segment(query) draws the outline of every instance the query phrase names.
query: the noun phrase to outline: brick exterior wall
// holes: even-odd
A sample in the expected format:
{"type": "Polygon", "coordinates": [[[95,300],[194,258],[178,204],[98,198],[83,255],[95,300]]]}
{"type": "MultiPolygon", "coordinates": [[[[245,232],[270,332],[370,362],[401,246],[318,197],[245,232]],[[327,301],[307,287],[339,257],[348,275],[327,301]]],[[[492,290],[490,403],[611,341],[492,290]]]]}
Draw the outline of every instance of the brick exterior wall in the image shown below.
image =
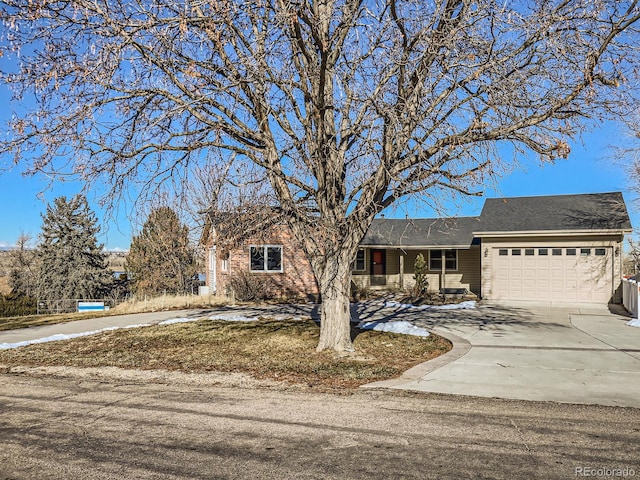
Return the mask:
{"type": "MultiPolygon", "coordinates": [[[[274,298],[288,298],[316,300],[319,296],[319,290],[310,265],[304,252],[297,243],[290,229],[283,225],[279,225],[266,232],[242,240],[240,244],[226,251],[216,244],[216,237],[214,232],[207,243],[210,250],[214,245],[216,249],[215,261],[216,292],[225,294],[229,291],[229,282],[233,275],[243,272],[264,281],[265,290],[274,298]],[[282,272],[250,272],[250,247],[262,245],[282,246],[282,272]],[[226,263],[227,269],[223,270],[223,263],[226,263]]],[[[212,270],[209,265],[207,277],[207,285],[212,286],[211,278],[212,270]]],[[[208,255],[207,263],[211,261],[211,255],[208,255]]]]}

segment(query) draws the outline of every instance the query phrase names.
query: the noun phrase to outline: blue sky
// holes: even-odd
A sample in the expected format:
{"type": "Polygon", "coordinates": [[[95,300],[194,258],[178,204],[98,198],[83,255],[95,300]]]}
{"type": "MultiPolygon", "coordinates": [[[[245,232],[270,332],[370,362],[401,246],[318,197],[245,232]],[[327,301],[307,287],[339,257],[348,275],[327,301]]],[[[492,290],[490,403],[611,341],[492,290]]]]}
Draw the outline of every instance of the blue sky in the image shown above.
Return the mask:
{"type": "MultiPolygon", "coordinates": [[[[523,161],[520,168],[504,176],[495,189],[487,187],[484,197],[521,196],[622,191],[627,202],[633,225],[640,225],[640,207],[635,204],[623,163],[613,161],[613,145],[628,144],[630,138],[623,127],[611,123],[583,137],[582,141],[571,144],[571,154],[567,160],[560,160],[552,164],[541,165],[535,161],[523,161]]],[[[41,214],[55,197],[62,195],[71,196],[79,191],[81,186],[76,183],[50,182],[45,177],[24,177],[19,167],[0,174],[0,203],[3,207],[0,219],[0,247],[13,245],[22,231],[36,238],[40,231],[41,223],[41,214]]],[[[89,194],[88,198],[102,225],[103,233],[99,240],[109,249],[128,249],[131,237],[131,222],[126,213],[126,208],[122,209],[116,220],[106,220],[104,212],[89,194]]],[[[474,216],[479,214],[484,201],[483,197],[463,200],[456,208],[451,208],[450,215],[474,216]]],[[[5,125],[11,110],[10,94],[5,86],[0,85],[0,134],[5,133],[5,125]]],[[[409,206],[398,208],[387,213],[388,217],[404,217],[406,213],[415,217],[433,217],[435,212],[409,206]]],[[[0,158],[0,172],[10,166],[12,158],[0,158]]],[[[419,201],[408,205],[420,205],[419,201]]]]}

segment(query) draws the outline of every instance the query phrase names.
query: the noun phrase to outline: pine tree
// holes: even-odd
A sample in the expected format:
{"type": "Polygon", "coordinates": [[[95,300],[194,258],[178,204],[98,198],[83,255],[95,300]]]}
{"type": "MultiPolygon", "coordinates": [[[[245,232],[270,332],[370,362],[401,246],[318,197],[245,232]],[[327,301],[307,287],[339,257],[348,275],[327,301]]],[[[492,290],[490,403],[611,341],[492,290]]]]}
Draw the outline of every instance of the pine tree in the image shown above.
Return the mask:
{"type": "Polygon", "coordinates": [[[41,239],[37,252],[40,265],[40,272],[38,280],[38,299],[49,301],[63,299],[89,299],[102,298],[108,294],[113,277],[107,266],[106,255],[102,252],[103,246],[98,244],[96,236],[99,232],[96,215],[89,208],[86,198],[82,195],[78,195],[69,200],[64,196],[56,198],[53,206],[49,205],[43,219],[41,239]]]}
{"type": "Polygon", "coordinates": [[[169,207],[163,206],[152,211],[138,236],[134,236],[127,259],[126,270],[132,274],[132,288],[136,294],[181,293],[190,293],[195,284],[196,278],[196,267],[194,251],[189,243],[188,234],[188,228],[182,224],[174,210],[169,207]]]}

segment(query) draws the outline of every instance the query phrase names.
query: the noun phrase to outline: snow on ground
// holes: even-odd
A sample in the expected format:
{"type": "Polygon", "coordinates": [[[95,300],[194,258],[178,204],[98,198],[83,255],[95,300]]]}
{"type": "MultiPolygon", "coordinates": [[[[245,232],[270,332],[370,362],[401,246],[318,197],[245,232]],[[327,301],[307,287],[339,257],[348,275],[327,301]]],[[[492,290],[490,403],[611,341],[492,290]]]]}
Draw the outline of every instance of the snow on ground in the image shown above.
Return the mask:
{"type": "MultiPolygon", "coordinates": [[[[0,343],[0,350],[15,348],[36,344],[72,339],[120,329],[128,329],[152,326],[151,322],[143,324],[134,324],[121,327],[116,326],[84,332],[65,334],[57,334],[41,338],[12,343],[0,343]]],[[[361,322],[357,328],[420,336],[427,337],[430,333],[422,328],[417,327],[406,321],[399,321],[395,322],[361,322]]],[[[475,308],[475,301],[469,301],[453,305],[429,306],[416,306],[394,302],[385,302],[384,306],[397,308],[436,309],[475,308]]],[[[245,316],[237,314],[217,314],[205,318],[216,320],[236,322],[252,322],[260,320],[258,316],[245,316]]],[[[196,317],[191,318],[179,317],[156,323],[161,326],[197,321],[204,319],[196,317]]],[[[278,315],[265,315],[266,318],[271,318],[275,320],[303,320],[309,317],[280,314],[278,315]]]]}
{"type": "MultiPolygon", "coordinates": [[[[0,350],[15,348],[36,344],[58,341],[93,335],[113,330],[138,328],[151,326],[154,324],[148,323],[143,324],[136,324],[119,327],[115,326],[91,331],[67,334],[57,334],[41,338],[12,343],[0,343],[0,350]]],[[[258,321],[260,317],[252,316],[245,316],[234,314],[219,314],[208,317],[209,320],[217,320],[237,322],[251,322],[258,321]]],[[[156,323],[161,326],[183,323],[201,320],[204,318],[193,317],[189,318],[185,317],[179,317],[156,323]]],[[[286,315],[268,316],[277,320],[284,320],[288,319],[301,320],[305,317],[286,315]]]]}
{"type": "Polygon", "coordinates": [[[247,316],[228,314],[216,314],[218,315],[213,315],[209,317],[208,316],[209,320],[232,321],[230,322],[251,322],[258,321],[259,317],[251,316],[252,317],[247,316]]]}
{"type": "Polygon", "coordinates": [[[399,308],[403,309],[426,310],[444,310],[467,309],[476,309],[476,301],[471,300],[455,304],[433,305],[422,305],[404,304],[399,302],[393,301],[386,301],[382,304],[384,308],[399,308]]]}
{"type": "Polygon", "coordinates": [[[168,325],[180,323],[185,323],[200,320],[200,318],[188,318],[184,317],[186,318],[179,318],[169,319],[158,323],[157,325],[168,325]]]}
{"type": "Polygon", "coordinates": [[[0,350],[16,348],[33,344],[46,343],[56,341],[66,340],[81,337],[88,336],[113,330],[137,328],[149,326],[152,324],[136,324],[123,327],[107,327],[102,329],[84,332],[65,334],[58,334],[36,339],[13,343],[0,343],[0,350]]]}
{"type": "Polygon", "coordinates": [[[426,337],[430,335],[428,331],[423,328],[418,327],[406,321],[378,322],[373,321],[373,322],[360,322],[357,327],[364,330],[373,330],[391,333],[395,333],[426,337]]]}
{"type": "Polygon", "coordinates": [[[640,327],[640,319],[635,319],[626,323],[626,325],[634,327],[640,327]]]}

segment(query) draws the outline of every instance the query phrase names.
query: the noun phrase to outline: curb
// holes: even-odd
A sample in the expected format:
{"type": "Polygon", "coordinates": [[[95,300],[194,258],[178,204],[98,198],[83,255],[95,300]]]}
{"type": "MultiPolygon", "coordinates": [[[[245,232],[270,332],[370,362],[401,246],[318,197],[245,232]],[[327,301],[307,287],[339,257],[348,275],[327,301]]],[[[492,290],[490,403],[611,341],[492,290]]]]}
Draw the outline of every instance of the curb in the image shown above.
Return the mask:
{"type": "Polygon", "coordinates": [[[366,389],[381,388],[402,388],[403,384],[420,379],[432,372],[462,357],[468,353],[472,346],[467,340],[454,334],[437,329],[433,329],[432,332],[452,342],[453,348],[445,354],[424,362],[413,367],[404,372],[400,377],[392,379],[374,382],[362,385],[358,388],[366,389]]]}

